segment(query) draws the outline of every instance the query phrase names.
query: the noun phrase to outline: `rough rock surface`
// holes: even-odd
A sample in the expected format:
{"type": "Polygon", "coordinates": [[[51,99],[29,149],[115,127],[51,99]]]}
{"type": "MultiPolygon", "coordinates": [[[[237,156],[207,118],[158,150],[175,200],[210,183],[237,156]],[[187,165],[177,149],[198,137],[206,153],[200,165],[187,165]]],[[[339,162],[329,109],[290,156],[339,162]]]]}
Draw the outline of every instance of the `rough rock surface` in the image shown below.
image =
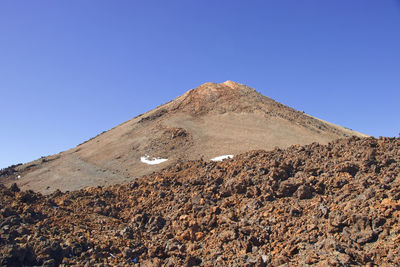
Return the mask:
{"type": "Polygon", "coordinates": [[[49,266],[66,265],[94,266],[98,264],[110,265],[173,266],[308,266],[348,266],[352,265],[381,266],[400,266],[400,139],[390,138],[351,138],[336,141],[327,145],[292,146],[284,150],[254,151],[220,162],[191,161],[179,163],[160,172],[142,177],[131,183],[106,187],[95,187],[64,193],[57,191],[47,197],[32,191],[21,191],[15,184],[9,188],[0,186],[0,266],[45,265],[49,266]]]}

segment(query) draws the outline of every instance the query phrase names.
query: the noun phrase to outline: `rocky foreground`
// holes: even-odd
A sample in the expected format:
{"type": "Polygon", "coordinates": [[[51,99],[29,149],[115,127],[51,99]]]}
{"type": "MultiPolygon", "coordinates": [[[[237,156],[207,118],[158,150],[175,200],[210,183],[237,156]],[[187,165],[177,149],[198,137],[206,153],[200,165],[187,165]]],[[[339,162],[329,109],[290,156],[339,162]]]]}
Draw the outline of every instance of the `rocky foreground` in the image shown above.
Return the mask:
{"type": "Polygon", "coordinates": [[[59,191],[47,196],[29,191],[23,192],[15,185],[10,188],[0,187],[0,266],[42,265],[52,266],[63,265],[97,265],[184,266],[227,266],[278,266],[284,264],[288,266],[306,265],[333,266],[363,265],[372,266],[400,266],[400,140],[393,138],[352,138],[339,140],[324,146],[315,143],[307,146],[293,146],[284,150],[254,151],[220,162],[190,161],[141,178],[128,184],[84,189],[78,191],[63,193],[59,191]]]}

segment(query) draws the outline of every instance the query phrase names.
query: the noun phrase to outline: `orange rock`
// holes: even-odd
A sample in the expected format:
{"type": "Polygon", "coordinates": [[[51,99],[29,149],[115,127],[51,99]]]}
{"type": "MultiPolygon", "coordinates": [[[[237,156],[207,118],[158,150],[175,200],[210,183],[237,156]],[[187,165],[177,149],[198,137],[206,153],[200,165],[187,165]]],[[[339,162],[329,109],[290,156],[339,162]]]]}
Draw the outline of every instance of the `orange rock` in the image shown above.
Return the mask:
{"type": "Polygon", "coordinates": [[[203,232],[197,232],[195,235],[195,239],[198,241],[202,239],[203,239],[204,235],[205,236],[203,232]]]}
{"type": "Polygon", "coordinates": [[[187,240],[187,241],[192,239],[191,236],[191,231],[189,230],[187,230],[185,231],[179,235],[175,237],[177,238],[176,239],[180,240],[181,241],[187,240]]]}

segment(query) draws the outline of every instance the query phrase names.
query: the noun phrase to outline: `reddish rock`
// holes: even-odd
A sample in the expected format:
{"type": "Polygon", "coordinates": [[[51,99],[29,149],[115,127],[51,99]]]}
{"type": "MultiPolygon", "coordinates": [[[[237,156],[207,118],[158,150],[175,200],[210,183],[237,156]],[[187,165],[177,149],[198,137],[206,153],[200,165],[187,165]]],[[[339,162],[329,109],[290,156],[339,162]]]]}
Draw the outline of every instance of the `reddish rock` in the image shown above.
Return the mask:
{"type": "Polygon", "coordinates": [[[337,141],[325,146],[315,144],[271,151],[255,151],[236,156],[233,160],[218,162],[190,161],[138,179],[128,184],[93,188],[65,193],[59,192],[46,196],[30,191],[20,191],[0,186],[0,266],[44,265],[113,266],[130,266],[135,264],[143,266],[234,266],[278,266],[284,264],[292,265],[343,266],[357,265],[384,266],[400,266],[399,230],[400,226],[400,201],[397,196],[400,191],[400,139],[351,138],[337,141]]]}

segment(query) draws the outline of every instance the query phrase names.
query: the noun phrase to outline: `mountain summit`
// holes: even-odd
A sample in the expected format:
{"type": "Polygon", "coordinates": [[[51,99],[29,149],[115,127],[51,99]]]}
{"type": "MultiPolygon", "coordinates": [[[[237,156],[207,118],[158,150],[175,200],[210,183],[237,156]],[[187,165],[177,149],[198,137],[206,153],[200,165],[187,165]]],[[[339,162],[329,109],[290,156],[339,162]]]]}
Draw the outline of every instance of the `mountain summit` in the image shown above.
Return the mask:
{"type": "Polygon", "coordinates": [[[219,84],[217,83],[206,83],[194,89],[190,90],[186,93],[173,101],[174,105],[177,105],[178,109],[186,111],[193,115],[202,115],[205,113],[223,113],[229,111],[236,111],[251,110],[254,100],[261,95],[251,88],[231,81],[227,81],[219,84]]]}
{"type": "Polygon", "coordinates": [[[0,183],[9,184],[15,182],[24,189],[31,189],[45,193],[50,193],[58,189],[62,191],[80,189],[88,186],[105,185],[121,183],[175,164],[181,161],[201,159],[208,160],[226,158],[245,152],[258,149],[270,150],[276,147],[284,148],[293,145],[303,145],[315,142],[325,144],[336,139],[351,136],[362,137],[366,135],[318,119],[302,112],[297,111],[262,95],[250,87],[230,81],[222,83],[206,83],[147,113],[140,115],[69,150],[22,165],[4,170],[0,175],[0,183]]]}

